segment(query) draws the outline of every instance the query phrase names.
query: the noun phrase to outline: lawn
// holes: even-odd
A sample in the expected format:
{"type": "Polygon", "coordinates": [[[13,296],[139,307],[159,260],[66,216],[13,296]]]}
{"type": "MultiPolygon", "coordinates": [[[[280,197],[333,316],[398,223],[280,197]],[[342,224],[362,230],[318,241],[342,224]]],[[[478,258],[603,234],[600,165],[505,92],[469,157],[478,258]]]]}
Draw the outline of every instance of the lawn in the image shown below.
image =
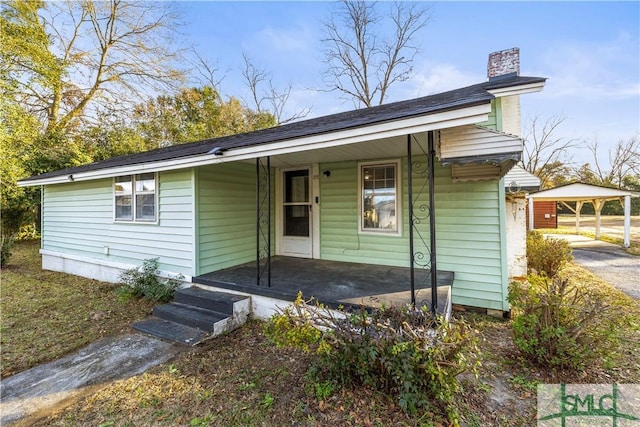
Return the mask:
{"type": "MultiPolygon", "coordinates": [[[[297,350],[277,348],[263,335],[263,322],[252,321],[240,329],[182,353],[168,363],[158,366],[139,376],[107,385],[101,390],[63,408],[28,420],[30,426],[146,426],[150,425],[183,426],[289,426],[403,426],[444,425],[430,411],[409,417],[389,398],[366,388],[351,390],[333,390],[325,384],[312,383],[305,375],[311,359],[297,350]]],[[[499,425],[522,426],[535,424],[537,383],[640,383],[640,308],[637,301],[632,300],[578,266],[570,264],[568,274],[588,286],[601,286],[614,310],[629,314],[620,330],[625,345],[581,371],[553,370],[532,364],[521,356],[511,339],[511,321],[459,310],[455,315],[471,322],[480,338],[482,367],[477,378],[466,374],[462,379],[463,391],[457,400],[465,424],[469,426],[499,425]]],[[[31,244],[20,246],[12,265],[20,264],[3,272],[2,324],[3,366],[6,354],[15,355],[31,348],[32,364],[53,358],[47,347],[55,342],[58,355],[69,352],[98,337],[127,330],[128,322],[148,312],[148,308],[139,307],[139,314],[128,313],[131,320],[124,321],[125,313],[134,311],[135,307],[118,302],[111,286],[71,276],[39,271],[36,247],[31,244]],[[13,282],[12,286],[24,295],[36,295],[45,282],[49,289],[45,303],[22,302],[27,307],[40,307],[36,316],[22,314],[20,320],[16,316],[25,309],[16,298],[11,304],[5,302],[5,273],[13,282]],[[48,334],[58,334],[48,345],[40,344],[44,340],[40,334],[20,334],[18,323],[30,320],[31,328],[50,323],[48,334]],[[64,341],[66,333],[56,331],[56,323],[46,319],[58,318],[64,313],[66,319],[57,328],[72,330],[77,338],[64,341]],[[74,286],[84,304],[76,304],[72,294],[61,289],[74,286]],[[92,313],[105,313],[100,320],[92,320],[92,313]]],[[[7,358],[16,372],[30,365],[16,356],[7,358]]]]}
{"type": "Polygon", "coordinates": [[[2,378],[59,357],[84,346],[102,337],[128,332],[130,323],[148,317],[153,305],[145,301],[119,302],[115,292],[115,285],[60,273],[42,270],[39,252],[39,240],[16,243],[8,266],[1,271],[0,325],[2,378]]]}

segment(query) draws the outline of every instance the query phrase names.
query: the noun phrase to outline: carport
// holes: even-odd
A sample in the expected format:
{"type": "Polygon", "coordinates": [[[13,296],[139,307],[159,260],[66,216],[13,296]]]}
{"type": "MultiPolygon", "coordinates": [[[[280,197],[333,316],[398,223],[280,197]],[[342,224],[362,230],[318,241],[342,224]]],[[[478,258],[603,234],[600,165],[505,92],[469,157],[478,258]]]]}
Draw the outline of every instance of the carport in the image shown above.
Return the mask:
{"type": "Polygon", "coordinates": [[[576,214],[576,233],[579,233],[580,227],[580,212],[584,203],[591,203],[594,207],[596,218],[596,231],[595,236],[596,240],[600,240],[601,211],[603,206],[606,201],[615,200],[619,200],[624,209],[624,232],[623,247],[629,247],[630,243],[630,223],[631,197],[640,197],[640,193],[580,183],[574,183],[545,190],[534,193],[527,196],[529,200],[529,229],[533,231],[534,213],[534,201],[554,201],[559,202],[576,214]],[[567,202],[576,202],[575,209],[568,205],[567,202]]]}

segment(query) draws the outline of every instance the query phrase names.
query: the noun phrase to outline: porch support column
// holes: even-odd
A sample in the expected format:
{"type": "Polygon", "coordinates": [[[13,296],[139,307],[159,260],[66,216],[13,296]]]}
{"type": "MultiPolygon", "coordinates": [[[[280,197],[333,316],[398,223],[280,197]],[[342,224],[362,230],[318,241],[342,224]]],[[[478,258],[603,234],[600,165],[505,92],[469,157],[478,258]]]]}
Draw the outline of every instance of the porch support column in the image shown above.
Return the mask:
{"type": "Polygon", "coordinates": [[[430,239],[430,267],[431,289],[432,296],[431,301],[431,310],[432,314],[436,315],[438,306],[437,297],[437,276],[436,253],[436,235],[435,212],[435,185],[434,181],[435,175],[434,162],[435,158],[434,135],[434,131],[428,131],[427,140],[428,138],[428,169],[429,191],[429,205],[430,239]]]}
{"type": "Polygon", "coordinates": [[[601,211],[604,205],[604,200],[598,199],[594,199],[592,202],[595,212],[595,218],[596,222],[595,227],[595,240],[600,240],[601,236],[601,211]]]}
{"type": "Polygon", "coordinates": [[[261,158],[256,158],[256,285],[260,286],[266,274],[267,287],[271,287],[271,178],[270,157],[266,156],[266,162],[261,158]]]}
{"type": "Polygon", "coordinates": [[[580,232],[580,214],[582,207],[584,203],[583,201],[576,201],[576,206],[575,210],[576,216],[576,234],[578,235],[580,232]]]}
{"type": "Polygon", "coordinates": [[[631,199],[631,195],[624,195],[624,235],[623,246],[627,249],[630,245],[630,227],[631,199]]]}
{"type": "Polygon", "coordinates": [[[528,209],[529,229],[530,231],[534,230],[534,198],[529,196],[528,197],[528,209]]]}
{"type": "Polygon", "coordinates": [[[411,137],[410,133],[407,137],[407,149],[408,165],[407,169],[408,179],[409,221],[409,246],[410,268],[410,278],[411,300],[411,305],[415,308],[415,275],[414,242],[414,215],[413,211],[414,207],[412,177],[413,172],[412,163],[411,137]]]}

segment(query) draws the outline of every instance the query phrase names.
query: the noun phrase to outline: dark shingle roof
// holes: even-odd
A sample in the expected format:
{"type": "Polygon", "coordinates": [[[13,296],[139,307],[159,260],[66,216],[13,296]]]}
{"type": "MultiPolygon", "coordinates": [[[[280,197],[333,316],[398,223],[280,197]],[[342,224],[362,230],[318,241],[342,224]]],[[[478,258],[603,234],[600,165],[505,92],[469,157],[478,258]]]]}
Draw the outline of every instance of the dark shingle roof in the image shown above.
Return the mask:
{"type": "Polygon", "coordinates": [[[324,116],[257,131],[177,145],[129,155],[121,156],[90,164],[51,172],[28,178],[21,181],[26,182],[66,175],[124,166],[162,161],[206,154],[213,148],[218,147],[228,150],[316,135],[360,127],[423,115],[436,113],[484,104],[495,98],[487,90],[519,86],[536,83],[545,82],[546,78],[534,77],[524,77],[513,75],[462,88],[410,100],[397,102],[324,116]]]}

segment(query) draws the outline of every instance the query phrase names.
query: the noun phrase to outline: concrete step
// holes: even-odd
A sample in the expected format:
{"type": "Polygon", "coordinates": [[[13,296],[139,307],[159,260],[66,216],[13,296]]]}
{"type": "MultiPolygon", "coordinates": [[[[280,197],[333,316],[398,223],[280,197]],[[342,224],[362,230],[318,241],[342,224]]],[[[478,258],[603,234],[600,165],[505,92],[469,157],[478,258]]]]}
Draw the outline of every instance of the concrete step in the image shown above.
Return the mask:
{"type": "Polygon", "coordinates": [[[149,335],[165,340],[192,346],[199,344],[207,338],[209,334],[199,329],[172,322],[154,317],[152,317],[132,324],[132,328],[149,335]]]}
{"type": "Polygon", "coordinates": [[[174,301],[178,303],[206,309],[230,315],[234,315],[234,304],[250,299],[248,297],[219,292],[209,291],[195,287],[177,289],[174,295],[174,301]]]}
{"type": "Polygon", "coordinates": [[[153,310],[153,315],[161,319],[166,320],[194,328],[200,329],[208,333],[214,332],[215,324],[228,318],[230,315],[206,309],[173,302],[157,306],[153,310]]]}
{"type": "Polygon", "coordinates": [[[246,322],[251,310],[251,301],[250,297],[209,291],[195,287],[178,289],[175,293],[173,302],[155,307],[153,311],[153,317],[133,324],[132,328],[159,338],[187,345],[195,345],[205,340],[233,330],[246,322]]]}

